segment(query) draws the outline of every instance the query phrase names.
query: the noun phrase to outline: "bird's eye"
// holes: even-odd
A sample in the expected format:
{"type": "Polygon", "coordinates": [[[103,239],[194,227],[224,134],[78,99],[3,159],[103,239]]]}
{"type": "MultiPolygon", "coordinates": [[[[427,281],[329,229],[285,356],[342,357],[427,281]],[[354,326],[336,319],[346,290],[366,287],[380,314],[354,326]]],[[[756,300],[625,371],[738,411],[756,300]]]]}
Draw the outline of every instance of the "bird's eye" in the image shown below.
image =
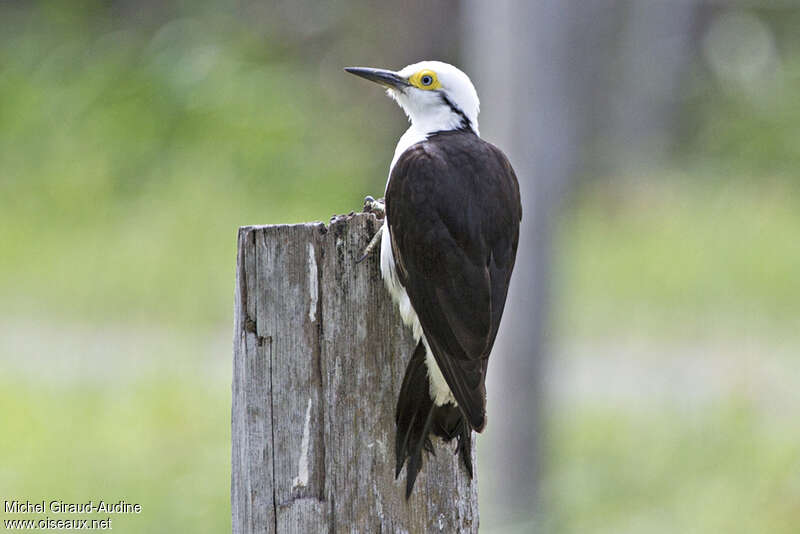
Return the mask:
{"type": "Polygon", "coordinates": [[[441,85],[435,72],[428,69],[424,69],[412,75],[409,80],[412,85],[420,89],[427,90],[433,90],[441,88],[441,85]]]}

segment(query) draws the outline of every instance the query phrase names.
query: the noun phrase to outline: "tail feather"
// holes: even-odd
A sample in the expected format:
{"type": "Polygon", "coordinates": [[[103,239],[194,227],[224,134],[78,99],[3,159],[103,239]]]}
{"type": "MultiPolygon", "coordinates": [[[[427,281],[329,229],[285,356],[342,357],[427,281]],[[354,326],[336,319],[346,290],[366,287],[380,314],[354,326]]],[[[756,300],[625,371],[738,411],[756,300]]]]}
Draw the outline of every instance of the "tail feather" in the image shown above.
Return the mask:
{"type": "Polygon", "coordinates": [[[410,496],[416,479],[422,466],[422,451],[425,450],[435,456],[434,448],[430,438],[430,432],[448,441],[454,438],[459,439],[456,453],[460,455],[470,477],[474,476],[471,455],[471,428],[460,410],[452,404],[436,406],[430,397],[429,382],[425,358],[425,346],[420,340],[407,367],[396,409],[396,477],[398,477],[403,466],[408,459],[406,478],[406,499],[410,496]]]}
{"type": "Polygon", "coordinates": [[[452,404],[448,404],[436,408],[437,415],[434,420],[433,432],[447,441],[457,438],[458,442],[456,453],[460,455],[466,469],[470,477],[473,478],[473,469],[471,453],[471,428],[463,414],[457,407],[452,404]]]}

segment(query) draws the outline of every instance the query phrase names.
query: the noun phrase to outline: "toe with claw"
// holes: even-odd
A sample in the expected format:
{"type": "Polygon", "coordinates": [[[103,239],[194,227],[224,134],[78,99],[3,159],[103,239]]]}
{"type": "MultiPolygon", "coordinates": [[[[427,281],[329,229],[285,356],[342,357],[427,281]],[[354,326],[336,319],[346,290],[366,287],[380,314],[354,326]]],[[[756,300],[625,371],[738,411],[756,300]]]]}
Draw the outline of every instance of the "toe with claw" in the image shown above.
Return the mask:
{"type": "Polygon", "coordinates": [[[385,206],[384,199],[382,198],[376,200],[371,196],[367,196],[364,200],[364,206],[363,211],[366,213],[373,213],[379,219],[383,219],[385,216],[385,206]]]}
{"type": "Polygon", "coordinates": [[[358,264],[365,260],[381,241],[382,231],[382,226],[376,232],[365,249],[362,255],[356,262],[358,264]]]}
{"type": "MultiPolygon", "coordinates": [[[[364,202],[364,206],[363,211],[366,213],[373,213],[381,222],[385,217],[385,204],[383,198],[377,200],[370,196],[366,196],[364,202]]],[[[363,262],[377,246],[381,242],[382,228],[379,228],[368,244],[360,258],[356,260],[356,264],[363,262]]]]}

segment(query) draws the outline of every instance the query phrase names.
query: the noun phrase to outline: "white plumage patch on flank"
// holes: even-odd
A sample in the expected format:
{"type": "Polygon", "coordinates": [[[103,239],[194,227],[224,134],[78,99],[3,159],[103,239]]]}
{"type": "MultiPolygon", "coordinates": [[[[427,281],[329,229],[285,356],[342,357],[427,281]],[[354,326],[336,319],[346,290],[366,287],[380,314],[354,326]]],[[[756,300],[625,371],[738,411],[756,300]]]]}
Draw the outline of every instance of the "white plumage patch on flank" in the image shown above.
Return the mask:
{"type": "Polygon", "coordinates": [[[387,218],[382,229],[383,234],[381,240],[381,273],[388,291],[397,305],[404,323],[411,328],[415,340],[419,340],[423,335],[421,326],[405,289],[401,284],[397,276],[391,244],[388,219],[387,218]]]}
{"type": "Polygon", "coordinates": [[[423,333],[418,316],[411,303],[407,293],[397,277],[391,244],[388,217],[382,228],[381,249],[381,273],[388,291],[397,305],[404,323],[412,329],[413,336],[416,341],[422,340],[426,350],[426,364],[428,371],[430,395],[435,405],[440,406],[449,402],[457,406],[455,399],[439,367],[423,333]]]}
{"type": "Polygon", "coordinates": [[[426,358],[425,360],[428,371],[430,394],[435,405],[440,406],[451,402],[454,406],[458,405],[441,371],[429,346],[423,334],[422,340],[426,348],[426,358]]]}

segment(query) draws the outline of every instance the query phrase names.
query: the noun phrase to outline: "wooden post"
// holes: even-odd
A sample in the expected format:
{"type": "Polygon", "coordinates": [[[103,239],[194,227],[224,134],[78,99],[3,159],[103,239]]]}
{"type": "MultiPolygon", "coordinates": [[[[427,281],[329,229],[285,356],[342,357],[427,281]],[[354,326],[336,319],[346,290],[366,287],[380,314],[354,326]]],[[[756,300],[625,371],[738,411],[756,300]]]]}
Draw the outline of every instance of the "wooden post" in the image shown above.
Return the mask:
{"type": "Polygon", "coordinates": [[[232,516],[234,533],[410,532],[478,532],[477,480],[470,481],[455,453],[454,442],[445,444],[437,438],[435,457],[427,455],[410,501],[404,498],[405,468],[397,481],[394,475],[395,404],[413,342],[381,281],[377,252],[361,264],[354,263],[381,223],[370,213],[333,219],[328,229],[322,223],[243,227],[239,230],[235,306],[234,355],[232,412],[232,516]]]}

